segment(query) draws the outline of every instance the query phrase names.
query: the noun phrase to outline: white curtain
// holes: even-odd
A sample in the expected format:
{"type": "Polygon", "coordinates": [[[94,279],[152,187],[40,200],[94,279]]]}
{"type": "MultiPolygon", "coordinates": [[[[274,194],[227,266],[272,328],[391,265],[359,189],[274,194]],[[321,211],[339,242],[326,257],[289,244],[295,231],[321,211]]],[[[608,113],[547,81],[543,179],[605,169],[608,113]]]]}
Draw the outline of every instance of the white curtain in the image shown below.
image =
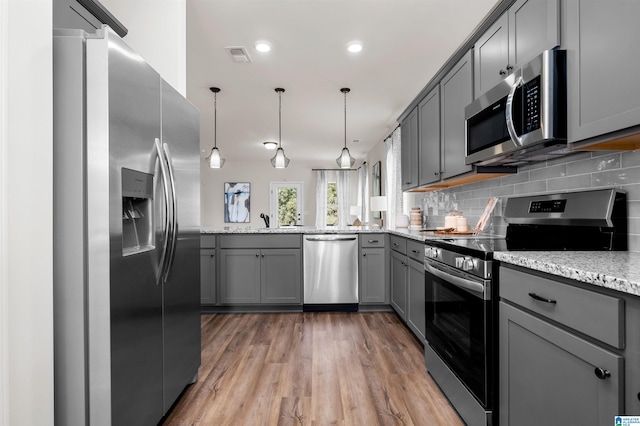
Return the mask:
{"type": "Polygon", "coordinates": [[[324,170],[318,170],[316,173],[317,182],[316,183],[316,228],[321,229],[325,228],[326,224],[327,210],[327,181],[326,174],[324,170]]]}
{"type": "Polygon", "coordinates": [[[338,209],[338,225],[344,228],[350,224],[350,196],[350,180],[349,175],[350,171],[346,170],[341,170],[336,172],[337,181],[336,182],[338,209]]]}
{"type": "Polygon", "coordinates": [[[359,218],[363,224],[369,222],[369,183],[368,164],[365,162],[358,170],[357,205],[360,207],[361,211],[359,218]]]}
{"type": "Polygon", "coordinates": [[[403,208],[402,202],[403,196],[401,185],[401,165],[400,152],[401,148],[400,141],[400,134],[401,130],[398,126],[394,131],[384,142],[386,159],[386,168],[387,170],[385,184],[385,193],[390,195],[387,196],[387,227],[394,227],[396,215],[402,214],[403,208]]]}

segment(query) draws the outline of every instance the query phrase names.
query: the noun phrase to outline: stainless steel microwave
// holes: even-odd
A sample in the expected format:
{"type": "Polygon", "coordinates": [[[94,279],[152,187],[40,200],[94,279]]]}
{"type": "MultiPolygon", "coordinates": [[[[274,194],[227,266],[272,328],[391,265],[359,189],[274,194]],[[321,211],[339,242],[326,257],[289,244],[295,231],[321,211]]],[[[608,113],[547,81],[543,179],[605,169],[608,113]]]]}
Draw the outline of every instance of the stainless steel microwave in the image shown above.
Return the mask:
{"type": "Polygon", "coordinates": [[[480,165],[515,165],[542,160],[559,153],[566,147],[567,134],[566,91],[566,51],[556,48],[545,51],[533,60],[515,71],[496,86],[488,91],[465,108],[465,121],[466,163],[480,165]]]}

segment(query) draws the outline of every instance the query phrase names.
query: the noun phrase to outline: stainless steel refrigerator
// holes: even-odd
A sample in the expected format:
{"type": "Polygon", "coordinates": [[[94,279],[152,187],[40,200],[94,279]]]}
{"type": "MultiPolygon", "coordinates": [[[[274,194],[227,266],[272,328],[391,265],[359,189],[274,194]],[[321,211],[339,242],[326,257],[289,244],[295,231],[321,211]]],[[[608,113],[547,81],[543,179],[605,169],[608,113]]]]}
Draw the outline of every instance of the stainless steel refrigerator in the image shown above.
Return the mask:
{"type": "Polygon", "coordinates": [[[200,200],[199,177],[199,112],[107,26],[92,35],[79,30],[54,30],[54,290],[55,422],[60,425],[154,425],[160,421],[187,385],[196,379],[200,363],[199,274],[200,200]]]}

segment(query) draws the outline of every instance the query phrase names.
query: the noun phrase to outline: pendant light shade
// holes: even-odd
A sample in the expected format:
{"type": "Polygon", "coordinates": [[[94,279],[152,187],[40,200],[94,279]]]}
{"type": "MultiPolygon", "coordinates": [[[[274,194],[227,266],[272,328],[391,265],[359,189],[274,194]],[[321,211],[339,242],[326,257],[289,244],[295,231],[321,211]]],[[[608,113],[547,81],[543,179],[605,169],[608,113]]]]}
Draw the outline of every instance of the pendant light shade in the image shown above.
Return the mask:
{"type": "Polygon", "coordinates": [[[282,88],[277,88],[274,90],[278,93],[279,99],[279,138],[278,147],[275,156],[271,159],[271,163],[274,168],[286,168],[290,161],[285,155],[283,148],[281,146],[281,94],[286,90],[282,88]]]}
{"type": "Polygon", "coordinates": [[[351,156],[347,147],[346,136],[346,110],[347,112],[346,103],[346,95],[350,92],[350,88],[343,88],[339,90],[344,94],[344,120],[345,124],[344,131],[344,148],[343,148],[340,156],[335,160],[340,168],[347,169],[351,168],[355,163],[355,159],[351,156]]]}
{"type": "Polygon", "coordinates": [[[225,159],[221,158],[219,150],[217,147],[217,93],[221,90],[216,87],[211,87],[210,89],[214,94],[214,146],[212,149],[210,155],[206,159],[210,168],[220,168],[224,165],[225,159]]]}

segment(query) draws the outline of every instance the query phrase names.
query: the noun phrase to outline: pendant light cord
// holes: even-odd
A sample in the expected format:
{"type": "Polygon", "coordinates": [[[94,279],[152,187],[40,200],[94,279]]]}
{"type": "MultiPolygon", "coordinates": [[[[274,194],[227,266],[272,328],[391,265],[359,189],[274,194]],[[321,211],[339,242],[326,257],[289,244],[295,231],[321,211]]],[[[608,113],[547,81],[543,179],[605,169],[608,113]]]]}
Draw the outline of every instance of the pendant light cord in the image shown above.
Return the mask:
{"type": "Polygon", "coordinates": [[[214,148],[218,147],[217,146],[217,94],[218,93],[214,92],[214,148]]]}
{"type": "Polygon", "coordinates": [[[278,93],[279,97],[279,149],[281,146],[281,93],[283,92],[279,91],[278,93]]]}
{"type": "Polygon", "coordinates": [[[344,94],[344,124],[345,122],[344,131],[344,145],[346,149],[347,144],[346,140],[347,128],[346,119],[347,121],[347,111],[346,100],[347,92],[345,89],[344,94]]]}

